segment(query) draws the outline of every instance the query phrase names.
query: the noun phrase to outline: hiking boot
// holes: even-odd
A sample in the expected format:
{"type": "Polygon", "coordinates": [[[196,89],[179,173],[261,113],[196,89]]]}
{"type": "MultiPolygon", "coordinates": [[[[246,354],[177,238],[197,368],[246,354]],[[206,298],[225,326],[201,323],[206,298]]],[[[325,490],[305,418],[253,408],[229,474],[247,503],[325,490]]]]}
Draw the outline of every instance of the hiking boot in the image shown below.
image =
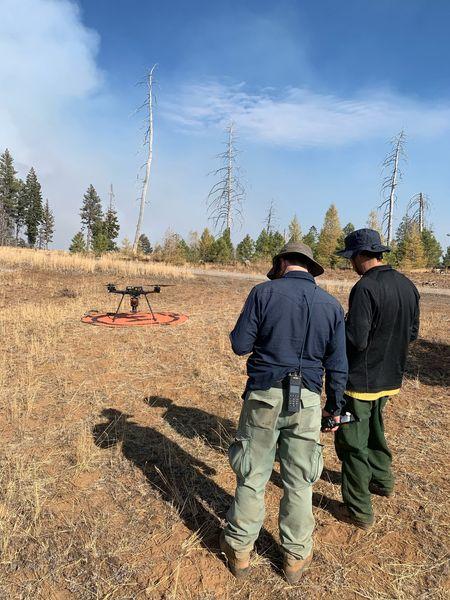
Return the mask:
{"type": "Polygon", "coordinates": [[[370,483],[369,486],[369,491],[373,494],[384,497],[391,497],[393,494],[393,489],[389,490],[382,487],[375,483],[370,483]]]}
{"type": "Polygon", "coordinates": [[[250,555],[250,551],[237,551],[228,544],[225,539],[224,531],[221,531],[219,539],[219,543],[221,551],[226,556],[228,567],[232,574],[238,579],[245,577],[248,573],[249,569],[250,555]]]}
{"type": "Polygon", "coordinates": [[[300,579],[305,570],[310,564],[313,556],[313,552],[308,556],[304,559],[297,559],[293,556],[285,552],[284,557],[283,569],[287,582],[290,584],[296,584],[300,579]]]}
{"type": "Polygon", "coordinates": [[[360,519],[350,511],[348,507],[344,505],[341,509],[338,515],[338,519],[344,522],[354,525],[359,528],[366,531],[370,529],[373,525],[373,517],[371,521],[367,521],[360,519]]]}

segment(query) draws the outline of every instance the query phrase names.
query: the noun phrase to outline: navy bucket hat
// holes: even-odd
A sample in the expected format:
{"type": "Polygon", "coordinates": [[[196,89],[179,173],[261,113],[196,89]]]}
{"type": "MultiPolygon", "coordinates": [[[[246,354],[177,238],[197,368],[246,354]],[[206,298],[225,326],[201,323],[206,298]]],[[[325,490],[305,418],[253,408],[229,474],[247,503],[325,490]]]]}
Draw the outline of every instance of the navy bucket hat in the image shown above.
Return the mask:
{"type": "Polygon", "coordinates": [[[345,258],[350,259],[362,252],[381,253],[390,252],[390,248],[382,244],[379,232],[373,229],[363,228],[354,231],[345,237],[345,248],[335,253],[345,258]]]}

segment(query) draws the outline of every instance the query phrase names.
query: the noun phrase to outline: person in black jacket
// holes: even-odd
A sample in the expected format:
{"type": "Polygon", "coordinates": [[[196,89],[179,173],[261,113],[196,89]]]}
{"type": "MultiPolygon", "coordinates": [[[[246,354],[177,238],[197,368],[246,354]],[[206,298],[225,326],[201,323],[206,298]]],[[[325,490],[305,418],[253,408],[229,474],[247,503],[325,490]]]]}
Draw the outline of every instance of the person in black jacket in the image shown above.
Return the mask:
{"type": "Polygon", "coordinates": [[[393,493],[394,479],[391,468],[392,456],[385,439],[383,421],[383,410],[389,397],[396,395],[400,390],[405,367],[409,343],[417,338],[419,326],[419,294],[413,283],[406,277],[382,262],[383,253],[391,250],[382,244],[379,233],[370,229],[359,229],[345,237],[345,249],[336,253],[350,260],[354,269],[362,277],[351,290],[346,325],[347,354],[349,365],[349,373],[345,396],[346,402],[344,410],[353,414],[357,420],[339,429],[335,436],[335,445],[338,456],[342,462],[342,494],[345,507],[342,518],[364,529],[370,528],[374,520],[371,498],[371,492],[386,497],[393,493]]]}

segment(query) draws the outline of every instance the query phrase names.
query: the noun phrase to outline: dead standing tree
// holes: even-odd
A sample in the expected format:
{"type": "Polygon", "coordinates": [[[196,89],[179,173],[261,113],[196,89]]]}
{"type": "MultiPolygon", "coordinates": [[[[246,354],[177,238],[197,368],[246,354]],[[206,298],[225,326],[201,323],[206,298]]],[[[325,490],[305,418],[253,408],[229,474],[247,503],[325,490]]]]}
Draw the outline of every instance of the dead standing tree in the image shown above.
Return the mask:
{"type": "Polygon", "coordinates": [[[402,178],[402,173],[400,167],[400,162],[406,160],[405,145],[405,135],[403,130],[391,140],[392,150],[385,159],[382,166],[387,173],[382,185],[382,193],[385,199],[378,208],[384,211],[382,224],[386,230],[387,245],[389,246],[393,238],[393,230],[394,208],[396,200],[396,188],[399,182],[402,178]]]}
{"type": "Polygon", "coordinates": [[[138,110],[145,108],[147,109],[146,126],[144,141],[144,145],[147,149],[147,159],[145,165],[145,173],[142,184],[139,213],[136,229],[135,237],[133,245],[133,253],[136,254],[138,250],[139,238],[140,238],[148,189],[150,177],[153,154],[153,106],[154,102],[153,89],[153,76],[157,65],[155,63],[148,73],[146,78],[147,90],[147,94],[146,101],[138,110]]]}
{"type": "Polygon", "coordinates": [[[219,179],[213,186],[208,195],[208,216],[213,221],[215,229],[222,231],[226,229],[231,231],[235,218],[242,219],[242,202],[245,195],[245,191],[239,176],[239,168],[236,162],[236,157],[238,153],[235,143],[235,136],[234,123],[230,123],[226,130],[227,134],[226,151],[216,156],[222,163],[222,167],[210,173],[219,179]]]}
{"type": "Polygon", "coordinates": [[[276,223],[276,219],[275,204],[274,200],[272,199],[269,206],[266,218],[264,220],[265,227],[267,234],[269,234],[270,235],[273,231],[276,223]]]}
{"type": "Polygon", "coordinates": [[[412,219],[418,223],[420,233],[422,233],[425,226],[425,214],[429,209],[429,198],[421,192],[412,197],[409,203],[407,208],[407,212],[412,211],[412,219]]]}

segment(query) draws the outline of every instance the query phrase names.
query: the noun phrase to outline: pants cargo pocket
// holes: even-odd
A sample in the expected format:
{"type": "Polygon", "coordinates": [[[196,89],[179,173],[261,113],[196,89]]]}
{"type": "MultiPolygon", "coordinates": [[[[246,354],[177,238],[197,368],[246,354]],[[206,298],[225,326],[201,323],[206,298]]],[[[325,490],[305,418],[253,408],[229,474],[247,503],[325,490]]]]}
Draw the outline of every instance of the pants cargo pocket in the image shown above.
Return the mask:
{"type": "Polygon", "coordinates": [[[323,444],[315,443],[311,456],[310,471],[308,476],[307,481],[312,484],[316,482],[319,478],[322,472],[323,468],[323,444]]]}
{"type": "Polygon", "coordinates": [[[243,479],[250,473],[250,463],[249,440],[248,438],[237,437],[230,445],[228,451],[229,462],[233,471],[239,479],[243,479]]]}

